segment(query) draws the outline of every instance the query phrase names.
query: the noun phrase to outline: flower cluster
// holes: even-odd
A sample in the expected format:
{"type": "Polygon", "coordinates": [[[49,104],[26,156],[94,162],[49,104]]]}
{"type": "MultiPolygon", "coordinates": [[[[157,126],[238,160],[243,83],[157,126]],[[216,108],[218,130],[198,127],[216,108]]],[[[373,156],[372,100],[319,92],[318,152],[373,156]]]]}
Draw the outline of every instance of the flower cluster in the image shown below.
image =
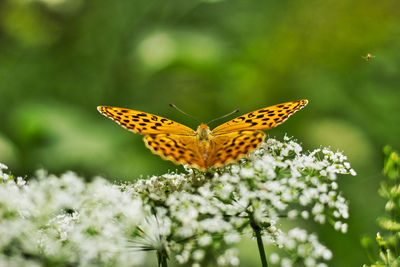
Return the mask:
{"type": "MultiPolygon", "coordinates": [[[[168,226],[162,247],[169,252],[174,252],[179,263],[194,262],[201,262],[208,251],[213,251],[217,255],[222,253],[214,248],[225,249],[240,241],[242,234],[261,230],[264,241],[275,244],[289,252],[292,257],[281,261],[282,265],[289,266],[289,263],[302,262],[307,266],[314,266],[331,258],[331,252],[319,243],[316,234],[307,235],[305,231],[298,228],[286,234],[280,229],[282,218],[289,220],[300,219],[312,219],[318,223],[329,222],[336,230],[347,232],[347,224],[343,221],[349,217],[347,202],[338,190],[337,174],[355,174],[345,156],[338,152],[333,152],[328,149],[318,149],[304,154],[300,145],[286,136],[283,143],[271,138],[255,153],[248,158],[219,172],[213,173],[211,177],[188,170],[188,174],[170,174],[139,181],[131,187],[132,192],[140,197],[152,213],[164,226],[168,226]]],[[[235,255],[229,260],[217,260],[217,263],[235,265],[238,261],[235,255]]]]}
{"type": "MultiPolygon", "coordinates": [[[[313,220],[318,223],[330,223],[337,231],[347,232],[346,220],[349,215],[347,202],[340,192],[336,180],[340,174],[356,175],[344,155],[325,148],[304,153],[301,146],[292,139],[285,137],[283,143],[271,138],[246,159],[242,159],[239,163],[213,172],[204,173],[189,169],[184,173],[171,173],[139,181],[134,184],[113,185],[100,178],[86,184],[72,173],[65,174],[59,178],[42,173],[26,184],[23,179],[11,177],[0,171],[3,182],[0,186],[0,235],[5,237],[0,242],[0,264],[21,261],[32,261],[43,263],[61,262],[84,265],[127,265],[140,264],[144,261],[137,251],[156,250],[160,265],[166,266],[166,260],[172,256],[178,263],[201,266],[209,262],[222,266],[239,264],[239,251],[234,247],[244,235],[253,236],[259,245],[264,243],[276,247],[268,259],[271,263],[290,266],[300,263],[306,266],[323,266],[332,256],[331,251],[320,243],[316,235],[298,227],[286,230],[284,226],[287,220],[313,220]]],[[[265,250],[260,247],[260,256],[265,250]]]]}
{"type": "Polygon", "coordinates": [[[21,178],[15,178],[5,173],[6,166],[0,164],[0,266],[26,266],[71,265],[96,266],[100,263],[122,266],[142,265],[145,255],[131,252],[127,238],[135,232],[137,224],[143,220],[142,202],[137,198],[132,198],[131,194],[121,191],[119,187],[99,178],[90,183],[86,183],[74,173],[69,172],[59,177],[48,175],[43,171],[38,172],[36,179],[31,179],[28,183],[21,178]]]}

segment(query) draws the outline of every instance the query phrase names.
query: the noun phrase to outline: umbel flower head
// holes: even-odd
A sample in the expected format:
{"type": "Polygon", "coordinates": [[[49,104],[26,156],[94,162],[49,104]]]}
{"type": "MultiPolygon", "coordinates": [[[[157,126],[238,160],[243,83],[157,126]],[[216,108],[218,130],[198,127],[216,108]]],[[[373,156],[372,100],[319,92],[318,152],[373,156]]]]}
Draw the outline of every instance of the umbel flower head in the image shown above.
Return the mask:
{"type": "MultiPolygon", "coordinates": [[[[140,197],[149,211],[160,220],[165,220],[170,229],[164,240],[171,240],[165,245],[169,250],[174,252],[179,263],[194,262],[201,262],[207,253],[213,252],[205,258],[215,257],[216,262],[222,265],[234,265],[238,263],[237,254],[229,252],[230,259],[224,259],[224,251],[240,241],[243,234],[253,233],[255,227],[260,230],[265,241],[294,254],[297,262],[302,261],[307,266],[312,266],[330,259],[332,255],[329,249],[320,244],[315,234],[309,234],[304,230],[296,228],[286,233],[280,228],[283,220],[313,220],[318,223],[329,222],[335,229],[344,233],[348,230],[345,221],[349,216],[347,201],[338,190],[337,178],[339,174],[355,174],[344,155],[325,148],[303,153],[301,146],[290,138],[285,137],[283,143],[271,138],[258,150],[247,159],[212,174],[212,179],[205,174],[188,169],[186,174],[168,174],[139,181],[130,187],[133,193],[140,197]]],[[[280,262],[286,266],[292,263],[292,258],[274,257],[275,262],[280,262]]]]}
{"type": "Polygon", "coordinates": [[[0,218],[1,252],[0,265],[45,265],[49,263],[89,266],[109,265],[128,266],[143,264],[144,258],[139,252],[155,250],[162,266],[170,257],[179,263],[202,266],[208,262],[222,266],[238,266],[240,252],[235,246],[246,234],[275,248],[268,258],[271,263],[286,266],[301,263],[306,266],[325,266],[333,253],[319,242],[317,235],[298,227],[290,229],[282,227],[287,220],[312,220],[320,224],[328,223],[341,232],[347,232],[346,220],[349,216],[347,202],[340,192],[336,180],[340,174],[356,174],[343,154],[325,148],[303,153],[301,145],[286,136],[282,142],[270,138],[258,151],[234,165],[208,173],[188,169],[183,173],[170,173],[141,180],[134,184],[114,185],[99,177],[89,184],[70,172],[58,177],[42,172],[27,183],[22,179],[5,174],[5,165],[0,165],[0,218]]]}

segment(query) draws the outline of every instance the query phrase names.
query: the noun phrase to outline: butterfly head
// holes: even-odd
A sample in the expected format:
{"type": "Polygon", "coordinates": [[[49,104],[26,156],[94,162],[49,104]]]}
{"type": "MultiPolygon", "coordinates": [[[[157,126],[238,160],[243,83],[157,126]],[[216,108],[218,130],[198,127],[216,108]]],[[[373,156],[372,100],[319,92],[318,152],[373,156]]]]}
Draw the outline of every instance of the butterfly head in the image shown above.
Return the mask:
{"type": "Polygon", "coordinates": [[[208,141],[210,137],[211,133],[211,131],[207,125],[203,123],[199,125],[197,129],[196,134],[200,142],[201,141],[208,141]]]}

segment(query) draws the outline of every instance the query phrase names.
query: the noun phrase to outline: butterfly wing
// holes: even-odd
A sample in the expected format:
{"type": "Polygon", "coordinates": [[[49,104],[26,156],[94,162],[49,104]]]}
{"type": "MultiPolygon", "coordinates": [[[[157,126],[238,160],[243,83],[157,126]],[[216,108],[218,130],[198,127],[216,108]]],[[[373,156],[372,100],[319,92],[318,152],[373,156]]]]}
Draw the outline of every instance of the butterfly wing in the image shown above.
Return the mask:
{"type": "Polygon", "coordinates": [[[244,157],[252,151],[256,149],[261,145],[265,138],[265,134],[261,131],[240,131],[227,134],[222,134],[215,137],[210,140],[210,146],[205,156],[201,151],[196,137],[170,134],[161,134],[145,136],[143,140],[148,148],[154,153],[162,157],[163,159],[172,161],[176,164],[186,164],[192,167],[205,171],[210,167],[222,167],[235,162],[244,157]]]}
{"type": "Polygon", "coordinates": [[[141,134],[153,134],[168,133],[182,135],[194,135],[195,133],[192,129],[188,127],[168,119],[155,115],[144,112],[128,109],[116,107],[104,106],[98,106],[98,111],[105,116],[115,121],[120,125],[126,129],[133,132],[141,134]]]}
{"type": "Polygon", "coordinates": [[[273,128],[287,120],[289,117],[291,115],[305,106],[309,102],[306,100],[299,100],[275,105],[257,110],[238,117],[219,126],[212,130],[213,135],[217,135],[244,130],[263,130],[273,128]]]}
{"type": "Polygon", "coordinates": [[[187,136],[172,134],[157,134],[155,135],[149,135],[144,137],[143,139],[147,147],[155,154],[160,156],[164,159],[169,160],[177,164],[186,164],[192,167],[200,169],[205,171],[206,167],[205,162],[199,150],[198,142],[195,136],[187,136]]]}
{"type": "Polygon", "coordinates": [[[256,130],[257,131],[247,131],[243,130],[243,131],[234,132],[230,133],[217,135],[211,139],[211,147],[209,153],[209,157],[207,158],[206,165],[208,167],[222,167],[228,164],[236,162],[247,155],[252,151],[258,148],[263,142],[266,136],[264,132],[256,130]]]}

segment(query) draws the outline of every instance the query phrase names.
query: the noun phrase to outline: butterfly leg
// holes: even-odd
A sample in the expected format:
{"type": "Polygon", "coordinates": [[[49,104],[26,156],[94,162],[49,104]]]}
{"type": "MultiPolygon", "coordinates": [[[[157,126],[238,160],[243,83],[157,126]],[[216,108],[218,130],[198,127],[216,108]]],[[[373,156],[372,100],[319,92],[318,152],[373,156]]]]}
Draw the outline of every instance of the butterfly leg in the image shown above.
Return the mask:
{"type": "Polygon", "coordinates": [[[205,174],[206,178],[210,179],[213,178],[214,175],[215,174],[209,171],[208,170],[205,174]]]}
{"type": "Polygon", "coordinates": [[[201,176],[202,172],[196,168],[190,168],[192,169],[193,179],[195,180],[199,180],[202,176],[202,174],[201,176]]]}
{"type": "Polygon", "coordinates": [[[195,179],[196,177],[196,169],[194,168],[190,168],[192,169],[192,173],[193,177],[191,178],[195,179]]]}

